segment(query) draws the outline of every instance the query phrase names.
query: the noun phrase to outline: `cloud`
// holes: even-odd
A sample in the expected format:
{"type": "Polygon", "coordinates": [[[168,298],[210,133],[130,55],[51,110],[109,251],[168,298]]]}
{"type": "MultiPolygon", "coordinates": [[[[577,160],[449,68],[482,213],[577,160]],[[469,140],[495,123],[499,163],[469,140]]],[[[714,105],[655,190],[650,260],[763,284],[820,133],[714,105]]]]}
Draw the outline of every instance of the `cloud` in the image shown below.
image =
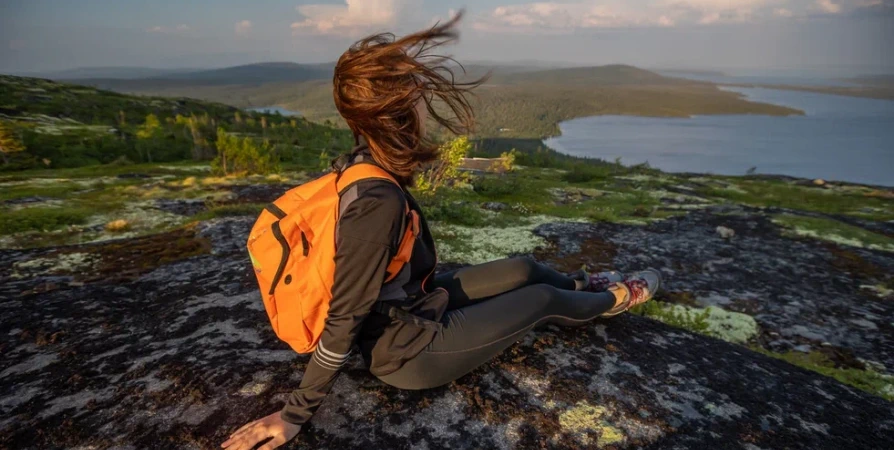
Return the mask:
{"type": "Polygon", "coordinates": [[[478,16],[473,23],[474,28],[485,31],[504,32],[543,32],[547,33],[568,32],[578,29],[598,28],[651,27],[673,27],[752,22],[775,19],[798,19],[823,14],[836,14],[879,5],[893,0],[565,0],[540,2],[505,4],[494,8],[478,16]]]}
{"type": "Polygon", "coordinates": [[[297,6],[296,10],[303,16],[304,20],[292,23],[291,28],[294,35],[309,33],[348,36],[353,36],[366,33],[374,29],[389,28],[396,26],[402,18],[419,12],[423,0],[345,0],[345,5],[314,4],[297,6]]]}
{"type": "Polygon", "coordinates": [[[247,36],[251,32],[253,25],[252,21],[247,20],[243,20],[236,23],[234,28],[236,35],[241,36],[247,36]]]}
{"type": "Polygon", "coordinates": [[[774,15],[778,17],[792,17],[793,15],[792,11],[788,9],[784,8],[778,8],[774,10],[774,15]]]}
{"type": "Polygon", "coordinates": [[[667,8],[671,14],[677,16],[682,23],[693,22],[700,24],[708,24],[751,21],[762,9],[771,4],[785,3],[785,0],[662,0],[651,4],[657,8],[667,8]]]}
{"type": "Polygon", "coordinates": [[[652,14],[632,6],[627,2],[614,0],[612,1],[544,2],[500,6],[483,16],[479,16],[473,24],[474,28],[486,31],[513,31],[522,32],[532,29],[545,31],[550,30],[555,32],[568,31],[578,28],[605,28],[643,25],[668,26],[674,23],[674,17],[661,14],[652,14]]]}
{"type": "Polygon", "coordinates": [[[147,28],[147,32],[154,33],[160,33],[164,34],[179,33],[190,31],[191,29],[188,25],[184,24],[180,24],[172,27],[170,26],[155,26],[148,29],[147,28]]]}
{"type": "Polygon", "coordinates": [[[831,0],[817,0],[817,5],[821,11],[830,14],[838,14],[841,10],[841,5],[835,3],[831,0]]]}
{"type": "Polygon", "coordinates": [[[14,40],[10,40],[8,43],[8,48],[11,50],[16,51],[23,50],[25,47],[25,40],[15,39],[14,40]]]}
{"type": "Polygon", "coordinates": [[[886,16],[894,16],[894,0],[856,0],[856,6],[852,13],[852,14],[860,16],[869,16],[873,17],[886,16]]]}

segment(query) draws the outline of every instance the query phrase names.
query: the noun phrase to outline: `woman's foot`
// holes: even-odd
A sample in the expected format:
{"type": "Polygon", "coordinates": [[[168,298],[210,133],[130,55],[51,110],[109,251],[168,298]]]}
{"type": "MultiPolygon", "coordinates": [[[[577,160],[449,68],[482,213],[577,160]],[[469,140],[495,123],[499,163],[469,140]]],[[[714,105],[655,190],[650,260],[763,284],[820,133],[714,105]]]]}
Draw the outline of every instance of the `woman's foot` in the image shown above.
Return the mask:
{"type": "Polygon", "coordinates": [[[605,272],[600,272],[589,276],[589,284],[585,290],[592,292],[603,292],[608,290],[613,284],[625,281],[625,277],[622,273],[615,271],[607,271],[605,272]]]}
{"type": "Polygon", "coordinates": [[[612,317],[626,311],[635,306],[642,304],[651,299],[660,287],[661,281],[661,276],[659,271],[650,268],[630,275],[623,281],[617,282],[612,286],[610,286],[608,290],[614,293],[617,299],[616,306],[602,315],[602,317],[612,317]]]}
{"type": "Polygon", "coordinates": [[[576,283],[576,290],[580,291],[597,292],[602,292],[606,291],[615,283],[624,281],[625,277],[622,273],[615,271],[600,272],[592,275],[588,274],[586,270],[582,269],[569,275],[576,283]]]}

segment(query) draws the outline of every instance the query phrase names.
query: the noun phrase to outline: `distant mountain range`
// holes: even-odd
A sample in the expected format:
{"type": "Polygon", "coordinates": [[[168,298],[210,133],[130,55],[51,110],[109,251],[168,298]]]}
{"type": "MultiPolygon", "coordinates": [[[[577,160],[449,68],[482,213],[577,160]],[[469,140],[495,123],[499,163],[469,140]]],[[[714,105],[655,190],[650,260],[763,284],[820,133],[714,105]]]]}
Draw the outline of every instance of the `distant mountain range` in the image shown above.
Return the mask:
{"type": "Polygon", "coordinates": [[[19,73],[16,75],[57,80],[89,79],[94,78],[121,79],[132,79],[156,77],[170,76],[171,75],[196,71],[196,69],[185,68],[177,69],[161,69],[145,67],[84,67],[58,71],[40,72],[27,72],[19,73]]]}
{"type": "MultiPolygon", "coordinates": [[[[158,69],[136,68],[85,68],[43,75],[47,78],[70,81],[106,89],[129,92],[169,93],[191,88],[208,88],[218,86],[257,86],[269,84],[298,83],[319,80],[331,80],[335,63],[305,64],[285,62],[270,62],[207,70],[189,70],[165,71],[158,69]]],[[[464,66],[465,73],[457,66],[454,71],[457,78],[462,80],[477,79],[491,72],[490,84],[547,83],[559,83],[568,85],[595,84],[606,85],[677,84],[680,80],[628,65],[611,65],[592,67],[577,67],[551,68],[539,66],[505,65],[475,63],[464,66]]]]}
{"type": "Polygon", "coordinates": [[[507,73],[500,74],[494,78],[493,82],[505,84],[546,82],[544,83],[559,83],[565,86],[596,85],[603,86],[632,85],[670,85],[684,83],[688,84],[699,83],[695,81],[663,76],[654,72],[627,65],[603,65],[605,66],[564,68],[507,73]]]}

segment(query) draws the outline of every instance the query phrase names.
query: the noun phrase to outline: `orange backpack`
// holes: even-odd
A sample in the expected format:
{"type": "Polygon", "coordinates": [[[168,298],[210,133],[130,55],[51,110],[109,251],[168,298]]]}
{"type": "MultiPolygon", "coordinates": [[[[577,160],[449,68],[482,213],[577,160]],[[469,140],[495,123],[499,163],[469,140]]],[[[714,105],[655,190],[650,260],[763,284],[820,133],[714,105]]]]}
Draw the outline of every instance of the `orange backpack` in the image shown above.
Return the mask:
{"type": "MultiPolygon", "coordinates": [[[[247,245],[269,319],[277,336],[299,353],[313,353],[322,334],[332,298],[335,269],[336,237],[336,225],[338,221],[340,194],[354,183],[368,179],[382,179],[398,184],[396,180],[384,170],[372,164],[360,163],[351,166],[341,172],[334,172],[290,190],[263,210],[251,231],[247,245]]],[[[387,267],[386,282],[395,278],[410,258],[420,225],[418,214],[407,205],[406,209],[408,221],[397,253],[387,267]]]]}

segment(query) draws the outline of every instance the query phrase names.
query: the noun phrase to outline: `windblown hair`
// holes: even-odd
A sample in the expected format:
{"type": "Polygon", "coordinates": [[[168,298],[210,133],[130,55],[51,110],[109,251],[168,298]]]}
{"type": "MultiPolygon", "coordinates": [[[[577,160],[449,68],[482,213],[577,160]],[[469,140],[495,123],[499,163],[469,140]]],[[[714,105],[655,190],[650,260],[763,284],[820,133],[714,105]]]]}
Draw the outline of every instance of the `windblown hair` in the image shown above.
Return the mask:
{"type": "Polygon", "coordinates": [[[391,33],[376,34],[356,42],[339,59],[335,68],[333,90],[336,107],[356,136],[363,136],[375,161],[396,176],[402,184],[412,185],[414,174],[420,167],[438,158],[438,144],[423,134],[421,119],[416,107],[420,99],[424,101],[430,117],[454,134],[464,134],[472,131],[474,123],[473,111],[466,97],[467,92],[485,81],[489,75],[471,82],[457,82],[453,70],[447,63],[452,62],[465,72],[464,68],[451,57],[432,54],[432,50],[459,39],[455,28],[464,13],[460,12],[450,21],[398,39],[391,33]],[[436,100],[442,101],[452,114],[446,118],[433,107],[436,100]]]}

